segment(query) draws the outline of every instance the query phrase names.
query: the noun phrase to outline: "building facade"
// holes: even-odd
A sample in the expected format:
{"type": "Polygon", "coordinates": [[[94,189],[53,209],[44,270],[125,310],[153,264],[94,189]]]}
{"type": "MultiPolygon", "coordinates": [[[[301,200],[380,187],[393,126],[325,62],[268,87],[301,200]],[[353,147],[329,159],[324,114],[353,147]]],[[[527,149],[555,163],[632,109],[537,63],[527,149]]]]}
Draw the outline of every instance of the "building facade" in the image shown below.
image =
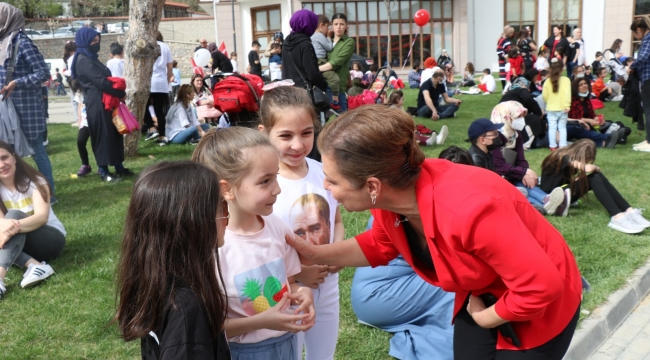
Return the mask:
{"type": "Polygon", "coordinates": [[[650,14],[650,0],[474,0],[354,1],[239,0],[232,4],[228,1],[202,1],[198,4],[210,14],[215,14],[215,30],[218,41],[224,41],[230,52],[237,43],[240,66],[244,65],[253,40],[259,41],[264,49],[276,31],[282,31],[286,35],[290,34],[289,19],[294,11],[305,8],[330,17],[335,13],[345,13],[349,21],[348,34],[356,40],[356,53],[384,64],[390,56],[392,67],[409,69],[413,63],[431,56],[437,59],[444,48],[452,58],[458,71],[462,70],[467,62],[472,62],[478,71],[484,68],[497,69],[496,44],[505,25],[511,25],[517,30],[527,26],[531,27],[533,39],[540,45],[552,34],[553,25],[562,25],[567,35],[577,27],[582,29],[587,59],[591,63],[596,52],[609,48],[616,38],[623,40],[622,51],[629,56],[633,51],[634,45],[629,26],[636,16],[650,14]],[[422,28],[413,23],[413,14],[420,9],[426,9],[430,15],[430,21],[422,28]],[[388,50],[388,37],[391,43],[388,50]],[[233,27],[233,9],[235,20],[233,27]]]}

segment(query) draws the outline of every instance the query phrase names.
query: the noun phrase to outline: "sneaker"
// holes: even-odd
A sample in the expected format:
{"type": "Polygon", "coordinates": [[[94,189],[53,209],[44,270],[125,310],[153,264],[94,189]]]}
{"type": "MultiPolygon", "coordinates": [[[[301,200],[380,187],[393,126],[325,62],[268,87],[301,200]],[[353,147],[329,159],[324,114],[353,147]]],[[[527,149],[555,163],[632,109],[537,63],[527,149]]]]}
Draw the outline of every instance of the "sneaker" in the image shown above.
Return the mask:
{"type": "Polygon", "coordinates": [[[107,182],[111,183],[118,182],[122,180],[122,178],[116,176],[116,175],[109,173],[109,174],[102,176],[101,179],[102,182],[107,182]]]}
{"type": "Polygon", "coordinates": [[[548,215],[554,215],[558,207],[564,202],[565,198],[565,194],[563,189],[557,186],[551,193],[545,197],[543,202],[543,206],[546,211],[548,215]]]}
{"type": "Polygon", "coordinates": [[[611,133],[609,138],[606,142],[605,147],[609,149],[613,149],[617,143],[619,138],[619,133],[616,131],[615,131],[611,133]]]}
{"type": "Polygon", "coordinates": [[[443,125],[441,129],[439,134],[437,135],[436,142],[437,145],[442,145],[444,144],[449,132],[448,127],[445,125],[443,125]]]}
{"type": "Polygon", "coordinates": [[[534,137],[531,127],[530,129],[530,126],[526,125],[525,128],[525,130],[528,136],[529,140],[523,144],[524,149],[529,149],[532,145],[535,139],[535,135],[534,137]]]}
{"type": "Polygon", "coordinates": [[[642,213],[643,209],[634,209],[630,212],[627,212],[626,215],[627,216],[633,221],[639,225],[644,226],[642,227],[646,228],[650,227],[650,221],[649,221],[642,216],[642,213]]]}
{"type": "Polygon", "coordinates": [[[650,152],[650,143],[647,143],[647,142],[643,144],[635,147],[633,147],[634,152],[635,151],[650,152]]]}
{"type": "Polygon", "coordinates": [[[623,216],[618,219],[612,217],[608,225],[608,227],[621,232],[628,234],[637,234],[643,232],[645,228],[633,221],[629,216],[623,216]]]}
{"type": "Polygon", "coordinates": [[[556,210],[555,215],[563,217],[567,216],[571,201],[571,192],[569,189],[565,189],[564,192],[564,200],[561,205],[558,206],[556,210]]]}
{"type": "Polygon", "coordinates": [[[124,170],[120,172],[116,172],[116,177],[120,178],[131,177],[135,176],[135,173],[128,169],[129,168],[124,168],[124,170]]]}
{"type": "Polygon", "coordinates": [[[647,141],[645,139],[644,141],[636,144],[631,145],[634,147],[632,148],[634,148],[645,145],[646,143],[647,145],[647,141]]]}
{"type": "Polygon", "coordinates": [[[2,279],[0,279],[0,300],[3,297],[6,292],[6,288],[2,279]]]}
{"type": "Polygon", "coordinates": [[[48,146],[49,142],[49,139],[45,139],[44,143],[43,141],[43,146],[48,146]]]}
{"type": "Polygon", "coordinates": [[[189,142],[189,144],[194,145],[198,145],[198,144],[200,141],[200,139],[191,139],[189,142]]]}
{"type": "Polygon", "coordinates": [[[92,171],[91,167],[88,165],[82,165],[77,173],[77,176],[85,176],[91,173],[92,171]]]}
{"type": "Polygon", "coordinates": [[[485,92],[481,95],[489,95],[492,93],[488,92],[485,92]]]}
{"type": "Polygon", "coordinates": [[[620,95],[612,97],[610,101],[617,102],[618,102],[622,101],[624,96],[623,95],[620,95]]]}
{"type": "Polygon", "coordinates": [[[22,288],[26,288],[34,286],[38,284],[49,277],[54,274],[54,270],[51,266],[44,262],[40,264],[36,265],[30,264],[27,270],[23,276],[23,279],[20,284],[22,288]]]}
{"type": "Polygon", "coordinates": [[[433,146],[437,144],[437,136],[436,132],[432,132],[432,133],[428,140],[426,140],[426,146],[433,146]]]}
{"type": "Polygon", "coordinates": [[[153,131],[146,136],[145,141],[149,141],[155,139],[159,136],[159,133],[157,131],[153,131]]]}
{"type": "Polygon", "coordinates": [[[333,110],[338,111],[341,109],[340,105],[338,101],[333,101],[330,106],[333,110]]]}

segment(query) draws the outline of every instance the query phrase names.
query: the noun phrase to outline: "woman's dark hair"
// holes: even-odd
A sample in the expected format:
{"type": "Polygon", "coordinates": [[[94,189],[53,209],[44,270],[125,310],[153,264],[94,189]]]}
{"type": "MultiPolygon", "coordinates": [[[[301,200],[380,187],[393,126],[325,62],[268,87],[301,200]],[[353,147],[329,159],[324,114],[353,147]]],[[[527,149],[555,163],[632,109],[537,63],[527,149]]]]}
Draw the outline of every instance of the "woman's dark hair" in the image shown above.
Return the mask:
{"type": "Polygon", "coordinates": [[[439,155],[438,159],[445,159],[450,161],[454,163],[467,165],[474,166],[474,163],[472,159],[471,155],[467,150],[454,145],[447,148],[442,151],[439,155]]]}
{"type": "Polygon", "coordinates": [[[526,71],[523,76],[526,79],[532,83],[534,83],[536,77],[538,76],[539,72],[537,69],[533,68],[526,71]]]}
{"type": "Polygon", "coordinates": [[[375,63],[374,63],[370,66],[369,70],[372,72],[377,72],[378,70],[378,65],[375,63]]]}
{"type": "Polygon", "coordinates": [[[163,39],[163,36],[161,32],[160,31],[156,31],[156,40],[161,42],[165,41],[163,39]]]}
{"type": "Polygon", "coordinates": [[[644,30],[650,30],[650,19],[646,16],[641,16],[643,17],[636,18],[632,23],[630,27],[630,31],[635,31],[640,28],[644,30]]]}
{"type": "Polygon", "coordinates": [[[291,86],[280,86],[265,92],[260,105],[259,115],[261,122],[268,134],[271,130],[287,111],[295,111],[300,109],[306,111],[308,115],[312,118],[316,132],[320,127],[320,122],[317,117],[310,95],[305,89],[291,86]]]}
{"type": "Polygon", "coordinates": [[[75,93],[79,91],[83,91],[83,87],[82,87],[77,79],[70,79],[69,85],[74,94],[75,93]]]}
{"type": "Polygon", "coordinates": [[[468,67],[468,72],[472,75],[474,74],[475,70],[475,68],[472,62],[468,62],[466,65],[467,69],[468,67]]]}
{"type": "Polygon", "coordinates": [[[200,91],[207,90],[207,87],[202,76],[199,74],[194,74],[191,79],[190,82],[196,94],[197,92],[197,95],[200,91]],[[197,78],[201,78],[202,82],[202,86],[200,89],[196,89],[196,88],[194,85],[194,80],[197,78]]]}
{"type": "Polygon", "coordinates": [[[561,37],[564,37],[564,25],[557,25],[553,26],[553,27],[558,29],[561,33],[561,37]]]}
{"type": "Polygon", "coordinates": [[[404,95],[402,91],[400,90],[395,90],[389,96],[387,104],[390,105],[397,105],[398,101],[404,97],[404,95]]]}
{"type": "Polygon", "coordinates": [[[345,14],[341,13],[337,13],[335,14],[334,14],[331,20],[331,24],[332,23],[337,19],[341,19],[345,21],[347,25],[348,21],[347,16],[345,14]]]}
{"type": "Polygon", "coordinates": [[[327,156],[333,160],[342,176],[348,180],[355,189],[359,189],[363,187],[369,177],[375,177],[396,189],[403,189],[413,186],[419,177],[425,157],[414,136],[414,122],[409,114],[400,109],[392,108],[387,108],[383,105],[365,105],[353,110],[348,111],[324,127],[318,139],[318,148],[323,156],[327,156]]]}
{"type": "MultiPolygon", "coordinates": [[[[588,86],[588,92],[591,93],[592,89],[591,90],[591,85],[589,80],[585,78],[577,78],[572,82],[571,86],[572,92],[572,98],[579,99],[579,87],[581,82],[585,82],[588,86]]],[[[588,98],[587,101],[589,101],[588,98]]]]}
{"type": "Polygon", "coordinates": [[[525,28],[521,28],[519,31],[519,40],[526,39],[528,38],[529,33],[527,29],[525,28]]]}
{"type": "MultiPolygon", "coordinates": [[[[5,150],[14,157],[16,162],[15,167],[14,184],[17,191],[24,194],[29,190],[31,182],[33,183],[45,201],[49,204],[51,191],[50,186],[45,177],[37,170],[24,161],[21,157],[17,155],[11,145],[5,142],[0,140],[0,148],[5,150]]],[[[0,201],[0,210],[6,215],[8,210],[4,202],[5,201],[0,201]]]]}
{"type": "Polygon", "coordinates": [[[420,62],[419,60],[415,60],[413,64],[413,69],[415,70],[419,70],[420,66],[420,62]]]}
{"type": "Polygon", "coordinates": [[[356,71],[362,71],[363,69],[361,63],[358,61],[354,61],[352,64],[352,68],[353,70],[355,65],[356,65],[358,70],[356,71]]]}
{"type": "Polygon", "coordinates": [[[64,50],[63,61],[67,64],[68,59],[75,53],[76,49],[76,43],[73,41],[68,41],[64,46],[64,50]]]}
{"type": "MultiPolygon", "coordinates": [[[[594,141],[589,139],[580,139],[566,147],[558,149],[546,157],[542,163],[542,173],[557,174],[563,172],[563,158],[568,157],[568,163],[571,164],[575,161],[579,162],[585,165],[595,161],[597,149],[594,141]]],[[[573,189],[576,182],[578,184],[581,194],[587,195],[589,191],[589,186],[586,172],[577,170],[572,168],[572,172],[569,177],[569,189],[573,189]]]]}
{"type": "Polygon", "coordinates": [[[195,91],[193,85],[188,84],[184,84],[179,87],[179,88],[175,102],[181,102],[183,107],[187,109],[190,103],[190,100],[187,95],[195,91]]]}
{"type": "Polygon", "coordinates": [[[611,50],[614,52],[617,52],[618,48],[619,50],[622,42],[624,42],[620,39],[616,39],[613,43],[610,49],[611,50]]]}
{"type": "Polygon", "coordinates": [[[175,308],[174,298],[177,288],[188,287],[201,300],[207,313],[211,335],[214,340],[222,331],[227,309],[227,299],[219,285],[224,283],[217,275],[220,266],[217,254],[218,240],[217,217],[223,216],[223,200],[217,175],[203,164],[187,161],[173,162],[160,162],[144,170],[135,182],[127,215],[118,268],[116,297],[117,311],[113,321],[118,323],[122,338],[127,341],[146,337],[150,332],[160,328],[165,305],[170,301],[175,308]]]}

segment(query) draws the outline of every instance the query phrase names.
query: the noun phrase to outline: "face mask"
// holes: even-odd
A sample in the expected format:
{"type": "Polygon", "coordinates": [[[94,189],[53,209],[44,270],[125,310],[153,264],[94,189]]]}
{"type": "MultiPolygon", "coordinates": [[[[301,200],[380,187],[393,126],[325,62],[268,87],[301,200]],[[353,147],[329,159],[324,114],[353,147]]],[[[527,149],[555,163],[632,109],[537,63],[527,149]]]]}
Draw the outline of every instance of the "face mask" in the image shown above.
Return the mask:
{"type": "Polygon", "coordinates": [[[100,50],[100,43],[98,43],[96,44],[90,45],[88,48],[90,52],[97,54],[100,50]]]}
{"type": "Polygon", "coordinates": [[[492,144],[488,145],[486,145],[487,150],[490,151],[494,150],[495,149],[501,148],[503,145],[501,138],[498,135],[497,137],[493,139],[492,144]]]}
{"type": "Polygon", "coordinates": [[[586,97],[590,94],[587,92],[580,92],[579,95],[581,97],[586,97]]]}
{"type": "Polygon", "coordinates": [[[576,78],[584,78],[585,74],[583,73],[578,73],[580,74],[576,74],[576,78]]]}
{"type": "Polygon", "coordinates": [[[512,129],[516,130],[517,131],[522,131],[525,127],[525,122],[523,118],[520,118],[513,120],[511,124],[512,129]]]}

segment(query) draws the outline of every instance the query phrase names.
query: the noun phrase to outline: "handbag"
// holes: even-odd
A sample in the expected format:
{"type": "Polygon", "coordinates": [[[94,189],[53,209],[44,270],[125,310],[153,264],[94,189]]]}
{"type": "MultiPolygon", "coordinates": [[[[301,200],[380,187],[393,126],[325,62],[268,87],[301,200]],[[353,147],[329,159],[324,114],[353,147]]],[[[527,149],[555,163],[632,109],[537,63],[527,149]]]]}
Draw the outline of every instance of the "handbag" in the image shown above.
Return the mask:
{"type": "Polygon", "coordinates": [[[124,135],[129,133],[129,132],[126,125],[119,112],[119,106],[113,110],[112,115],[112,121],[117,130],[119,134],[124,135]]]}
{"type": "Polygon", "coordinates": [[[128,133],[135,131],[140,129],[140,126],[134,115],[132,113],[128,108],[124,102],[120,102],[118,109],[118,113],[120,116],[127,129],[128,133]]]}
{"type": "Polygon", "coordinates": [[[318,112],[325,112],[330,109],[330,97],[326,92],[315,86],[310,84],[305,78],[300,70],[294,62],[293,64],[294,67],[303,81],[306,85],[311,98],[314,105],[318,112]]]}
{"type": "MultiPolygon", "coordinates": [[[[19,117],[14,105],[13,100],[9,97],[3,97],[0,103],[0,119],[1,123],[0,130],[0,139],[12,145],[16,154],[22,157],[34,155],[35,153],[30,143],[25,136],[21,126],[19,117]]],[[[10,59],[9,66],[7,67],[5,85],[12,81],[16,60],[17,53],[19,45],[23,40],[19,38],[14,47],[12,55],[10,59]]]]}

